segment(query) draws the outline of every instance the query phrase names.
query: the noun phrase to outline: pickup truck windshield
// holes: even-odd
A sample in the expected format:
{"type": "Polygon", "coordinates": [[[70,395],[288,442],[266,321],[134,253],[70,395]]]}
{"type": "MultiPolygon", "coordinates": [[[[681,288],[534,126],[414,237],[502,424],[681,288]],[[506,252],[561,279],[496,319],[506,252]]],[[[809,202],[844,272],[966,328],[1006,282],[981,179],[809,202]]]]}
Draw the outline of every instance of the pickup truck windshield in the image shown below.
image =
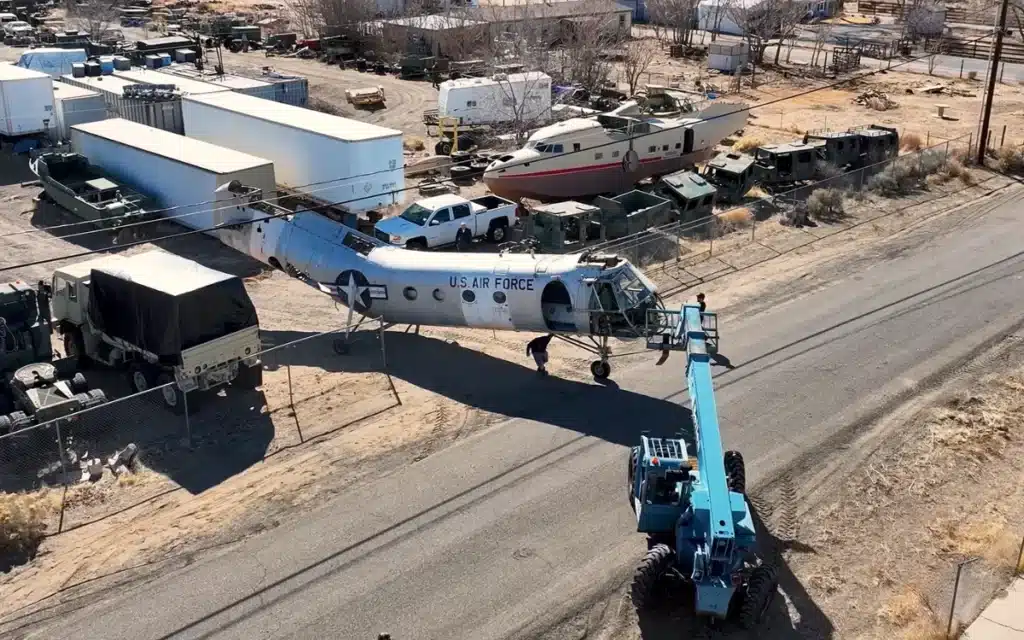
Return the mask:
{"type": "Polygon", "coordinates": [[[403,219],[420,226],[424,226],[432,213],[432,211],[418,204],[412,204],[399,216],[403,219]]]}

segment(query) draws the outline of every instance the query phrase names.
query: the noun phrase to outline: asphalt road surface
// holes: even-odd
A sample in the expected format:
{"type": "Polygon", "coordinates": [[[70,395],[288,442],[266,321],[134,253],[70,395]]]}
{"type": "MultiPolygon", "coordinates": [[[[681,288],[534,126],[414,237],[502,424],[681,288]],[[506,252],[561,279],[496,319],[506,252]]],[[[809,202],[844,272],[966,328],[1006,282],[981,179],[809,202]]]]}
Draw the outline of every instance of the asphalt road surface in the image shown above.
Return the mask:
{"type": "MultiPolygon", "coordinates": [[[[612,373],[620,388],[604,388],[556,379],[540,380],[520,398],[503,398],[501,380],[495,380],[494,397],[476,399],[483,408],[501,407],[511,419],[428,458],[351,490],[316,509],[222,553],[68,615],[27,637],[49,638],[333,638],[359,640],[388,630],[396,640],[534,638],[539,628],[626,577],[644,548],[625,498],[625,450],[643,429],[674,431],[687,423],[684,359],[678,353],[658,368],[652,362],[612,373]]],[[[890,253],[870,268],[834,282],[831,286],[753,316],[721,317],[722,350],[736,368],[718,372],[716,387],[726,446],[744,452],[753,481],[762,480],[801,454],[820,448],[846,428],[1015,327],[1024,314],[1024,236],[1018,200],[1004,204],[953,234],[938,234],[921,245],[890,253]]],[[[795,607],[814,606],[793,596],[795,607]]]]}

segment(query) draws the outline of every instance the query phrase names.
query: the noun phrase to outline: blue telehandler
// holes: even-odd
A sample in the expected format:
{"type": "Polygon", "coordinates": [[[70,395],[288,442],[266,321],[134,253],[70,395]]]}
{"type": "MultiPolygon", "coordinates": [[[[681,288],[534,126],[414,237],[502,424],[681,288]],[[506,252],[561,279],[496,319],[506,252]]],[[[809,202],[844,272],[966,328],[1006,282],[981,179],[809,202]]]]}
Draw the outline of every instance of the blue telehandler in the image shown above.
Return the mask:
{"type": "Polygon", "coordinates": [[[718,620],[734,615],[745,629],[760,625],[778,589],[777,568],[758,561],[754,520],[745,495],[745,464],[739,451],[723,451],[711,374],[711,361],[718,348],[717,316],[694,305],[683,305],[679,312],[656,308],[648,311],[647,347],[665,352],[660,365],[671,351],[686,351],[686,374],[693,418],[693,437],[660,438],[642,434],[640,445],[630,449],[628,463],[628,498],[636,515],[638,531],[648,535],[648,550],[634,572],[630,597],[638,610],[648,609],[664,580],[672,576],[693,583],[696,614],[718,620]]]}

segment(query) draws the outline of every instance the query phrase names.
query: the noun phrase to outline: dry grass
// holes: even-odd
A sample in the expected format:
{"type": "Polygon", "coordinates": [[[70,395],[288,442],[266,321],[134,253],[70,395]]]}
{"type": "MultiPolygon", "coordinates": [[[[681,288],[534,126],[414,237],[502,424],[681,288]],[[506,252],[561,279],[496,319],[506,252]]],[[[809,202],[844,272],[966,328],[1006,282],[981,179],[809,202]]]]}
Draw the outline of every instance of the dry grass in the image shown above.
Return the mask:
{"type": "Polygon", "coordinates": [[[1016,147],[1005,147],[996,152],[997,167],[1002,173],[1019,174],[1024,173],[1024,148],[1016,147]]]}
{"type": "Polygon", "coordinates": [[[736,152],[741,153],[755,149],[763,145],[765,142],[763,138],[756,136],[743,136],[736,140],[732,146],[732,150],[736,152]]]}
{"type": "Polygon", "coordinates": [[[982,517],[976,518],[965,522],[959,519],[950,519],[938,522],[929,529],[937,540],[940,551],[960,558],[980,558],[992,567],[1014,569],[1014,565],[1018,563],[1018,553],[1021,540],[1020,533],[1010,526],[1005,517],[998,513],[991,512],[982,517]]]}
{"type": "Polygon", "coordinates": [[[58,510],[60,502],[60,495],[45,489],[28,493],[0,493],[0,557],[26,554],[31,555],[39,545],[45,533],[47,518],[58,510]]]}
{"type": "Polygon", "coordinates": [[[935,176],[937,181],[943,183],[958,179],[965,185],[970,186],[976,184],[976,180],[970,169],[956,159],[950,159],[939,171],[935,176]]]}
{"type": "Polygon", "coordinates": [[[717,225],[719,234],[729,233],[749,226],[753,219],[753,213],[748,209],[744,207],[737,207],[718,214],[718,218],[717,225]]]}
{"type": "Polygon", "coordinates": [[[923,141],[920,135],[910,132],[912,133],[906,133],[901,136],[900,143],[901,149],[908,151],[917,151],[921,149],[923,145],[923,141]]]}
{"type": "Polygon", "coordinates": [[[878,618],[883,622],[900,630],[898,637],[904,640],[947,640],[946,634],[931,608],[927,600],[918,589],[912,586],[907,586],[888,601],[878,612],[878,618]]]}
{"type": "Polygon", "coordinates": [[[417,152],[422,151],[426,148],[425,140],[417,136],[413,136],[405,136],[403,140],[403,148],[407,151],[417,152]]]}

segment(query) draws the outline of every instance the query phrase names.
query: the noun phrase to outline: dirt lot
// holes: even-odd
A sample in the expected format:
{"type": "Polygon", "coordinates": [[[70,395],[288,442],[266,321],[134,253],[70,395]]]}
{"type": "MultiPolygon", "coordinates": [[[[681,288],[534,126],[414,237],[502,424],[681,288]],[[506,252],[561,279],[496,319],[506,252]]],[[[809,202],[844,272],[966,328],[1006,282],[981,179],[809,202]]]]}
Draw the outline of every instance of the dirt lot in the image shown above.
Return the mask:
{"type": "MultiPolygon", "coordinates": [[[[394,330],[385,335],[389,373],[402,406],[396,406],[388,378],[381,371],[379,343],[366,331],[351,356],[341,359],[331,353],[325,337],[269,356],[263,397],[238,399],[207,414],[194,428],[198,448],[189,453],[177,441],[182,424],[155,421],[147,428],[173,435],[156,450],[142,450],[143,472],[70,490],[63,534],[46,539],[35,561],[0,577],[0,612],[4,615],[65,589],[63,597],[74,597],[83,582],[120,571],[139,576],[170,558],[188,562],[192,552],[267,528],[307,505],[318,503],[364,477],[412,462],[503,417],[510,409],[494,398],[494,380],[501,380],[504,397],[534,386],[536,377],[527,366],[521,336],[483,331],[423,329],[419,336],[394,330]],[[222,465],[214,478],[206,470],[222,465]]],[[[786,285],[791,295],[828,280],[828,263],[871,261],[871,246],[897,230],[946,219],[962,223],[972,214],[962,211],[945,216],[945,212],[1008,182],[978,175],[979,185],[944,184],[894,203],[873,197],[849,205],[849,215],[837,223],[802,229],[781,226],[774,219],[756,226],[757,246],[749,245],[750,222],[742,217],[728,222],[737,232],[716,240],[713,250],[706,241],[683,243],[684,261],[651,271],[660,287],[683,293],[699,281],[720,308],[755,300],[764,289],[789,282],[794,272],[807,273],[798,286],[786,285]],[[766,259],[722,288],[708,282],[766,259]],[[835,240],[825,237],[852,226],[835,240]],[[905,207],[900,215],[877,217],[905,207]]],[[[769,140],[793,139],[792,122],[809,129],[833,112],[843,125],[890,122],[922,134],[941,130],[944,138],[973,129],[973,119],[965,115],[978,99],[889,94],[902,104],[899,109],[879,113],[850,103],[861,88],[824,91],[755,113],[758,123],[746,132],[769,140]],[[946,122],[930,119],[936,100],[949,105],[962,120],[946,122]]],[[[342,114],[421,134],[420,111],[433,106],[436,93],[429,84],[344,71],[311,61],[265,57],[255,54],[224,54],[227,68],[270,66],[310,77],[311,95],[338,106],[342,114]],[[385,86],[389,108],[372,114],[353,110],[344,103],[344,89],[371,83],[385,86]]],[[[161,248],[246,277],[270,346],[341,326],[345,317],[326,298],[278,272],[272,274],[209,239],[194,237],[158,243],[161,248]]],[[[40,190],[18,184],[31,177],[21,163],[0,155],[0,234],[7,248],[2,264],[14,264],[66,255],[110,244],[109,234],[57,238],[82,229],[73,226],[50,234],[36,229],[74,222],[33,199],[40,190]]],[[[841,618],[850,602],[828,585],[836,570],[821,553],[794,565],[812,594],[831,600],[826,608],[841,618]]],[[[552,373],[586,381],[586,354],[552,344],[552,373]]],[[[1002,86],[994,122],[1020,112],[1024,99],[1017,87],[1002,86]]],[[[874,586],[873,601],[857,607],[864,616],[839,624],[862,632],[887,592],[874,586]]],[[[790,94],[800,87],[778,80],[751,95],[758,100],[790,94]]],[[[53,263],[6,273],[32,281],[49,276],[53,263]]],[[[893,85],[929,82],[924,77],[887,74],[880,79],[893,85]]],[[[122,446],[138,435],[120,426],[114,446],[122,446]]],[[[809,532],[809,544],[824,545],[829,532],[809,532]]],[[[1015,117],[1009,137],[1024,138],[1021,120],[1015,117]]],[[[839,571],[842,580],[853,584],[861,575],[839,571]]],[[[157,235],[178,230],[169,226],[151,230],[157,235]]],[[[832,503],[814,508],[842,509],[832,503]]],[[[902,473],[897,465],[885,473],[902,473]]]]}

